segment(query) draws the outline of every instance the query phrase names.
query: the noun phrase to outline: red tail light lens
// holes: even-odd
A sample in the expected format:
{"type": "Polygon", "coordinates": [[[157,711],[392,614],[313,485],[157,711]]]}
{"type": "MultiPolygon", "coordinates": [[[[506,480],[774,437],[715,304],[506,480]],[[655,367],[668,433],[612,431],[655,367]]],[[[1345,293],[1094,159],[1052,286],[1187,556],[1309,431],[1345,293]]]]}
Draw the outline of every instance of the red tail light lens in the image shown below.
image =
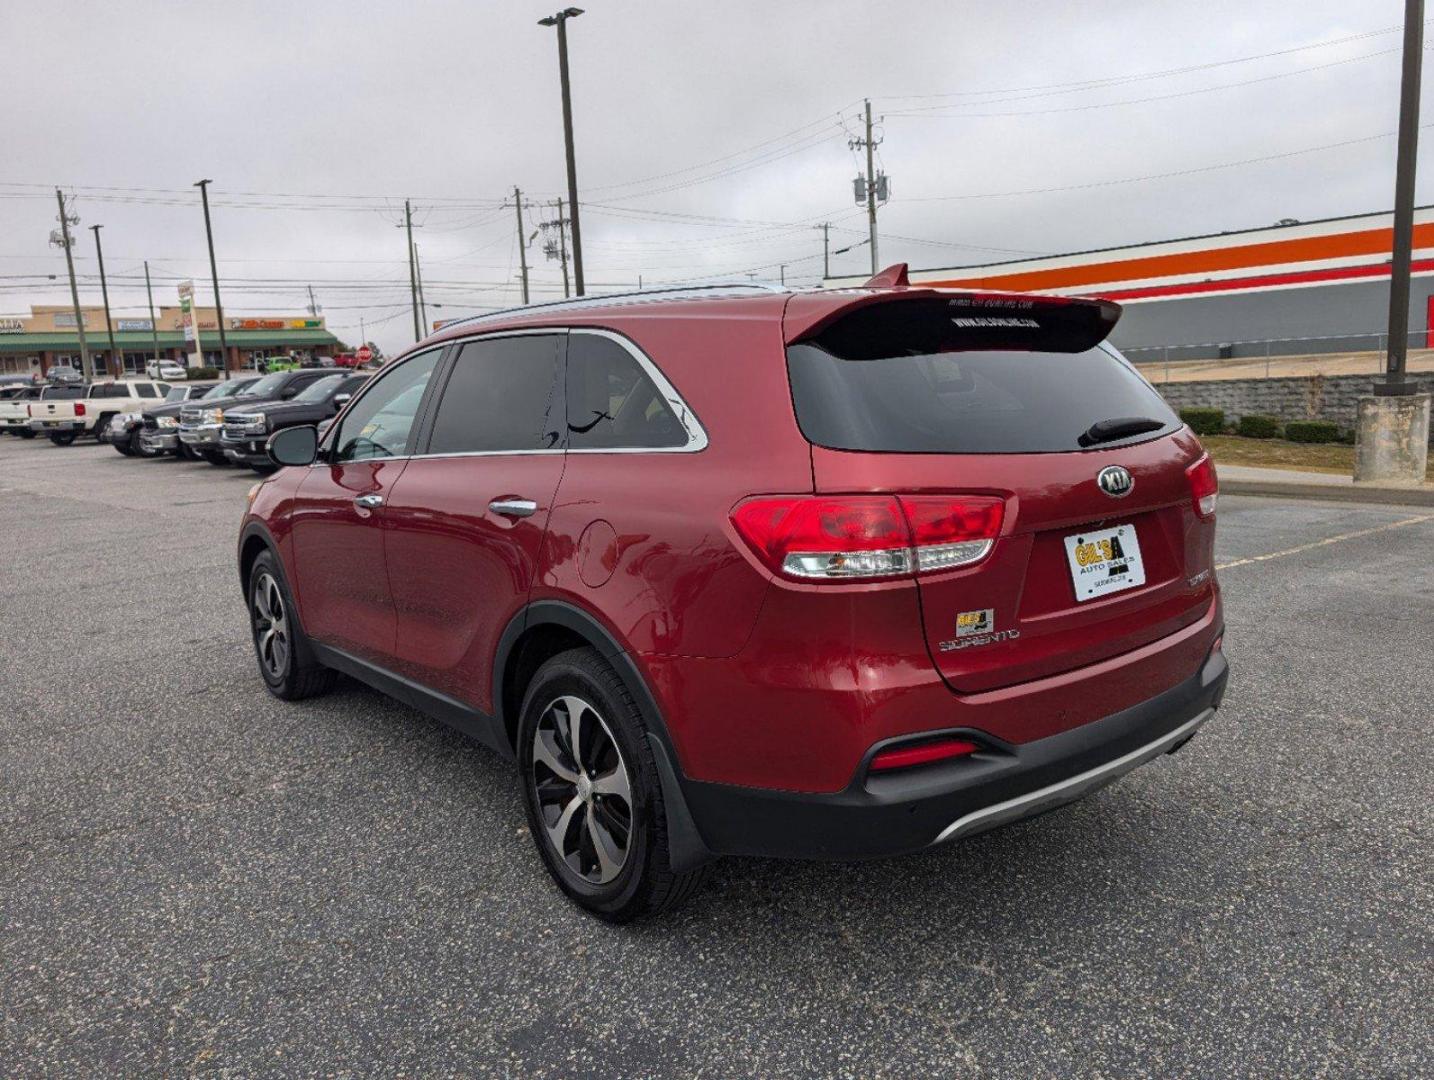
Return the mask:
{"type": "Polygon", "coordinates": [[[1214,464],[1207,453],[1185,470],[1190,486],[1193,507],[1198,517],[1205,520],[1214,519],[1218,498],[1218,478],[1214,464]]]}
{"type": "Polygon", "coordinates": [[[932,763],[973,754],[979,749],[978,745],[967,740],[949,738],[885,750],[878,753],[872,759],[868,768],[872,772],[888,771],[932,763]]]}
{"type": "Polygon", "coordinates": [[[731,514],[734,527],[764,563],[775,572],[797,580],[873,579],[905,576],[975,563],[987,554],[1000,530],[1005,505],[1001,499],[981,496],[795,496],[755,497],[738,505],[731,514]]]}
{"type": "Polygon", "coordinates": [[[74,416],[86,416],[86,407],[84,403],[77,400],[74,404],[74,416]]]}

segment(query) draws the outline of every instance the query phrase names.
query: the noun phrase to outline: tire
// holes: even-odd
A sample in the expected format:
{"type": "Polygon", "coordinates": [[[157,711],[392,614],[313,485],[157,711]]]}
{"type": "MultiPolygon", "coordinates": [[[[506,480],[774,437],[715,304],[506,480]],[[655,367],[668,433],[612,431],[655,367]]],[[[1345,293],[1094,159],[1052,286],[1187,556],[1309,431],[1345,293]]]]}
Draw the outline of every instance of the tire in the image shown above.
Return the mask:
{"type": "Polygon", "coordinates": [[[266,550],[258,556],[250,572],[247,603],[253,643],[260,673],[270,693],[283,700],[292,701],[319,695],[333,688],[336,673],[318,663],[299,624],[290,592],[273,553],[266,550]]]}
{"type": "Polygon", "coordinates": [[[25,429],[17,432],[21,438],[29,440],[36,438],[36,431],[25,429]]]}
{"type": "Polygon", "coordinates": [[[111,443],[114,449],[123,456],[130,457],[135,456],[135,451],[129,441],[125,440],[111,443]]]}
{"type": "Polygon", "coordinates": [[[99,418],[90,434],[95,438],[97,442],[104,442],[113,417],[106,415],[99,418]]]}
{"type": "Polygon", "coordinates": [[[61,432],[51,433],[48,437],[56,446],[68,446],[73,444],[76,439],[76,433],[72,431],[67,432],[61,432]]]}
{"type": "Polygon", "coordinates": [[[197,461],[201,460],[200,455],[186,444],[182,442],[178,442],[176,447],[175,454],[180,460],[189,461],[197,461]]]}
{"type": "Polygon", "coordinates": [[[215,451],[198,451],[200,456],[211,465],[218,467],[228,467],[230,463],[221,452],[215,451]]]}
{"type": "Polygon", "coordinates": [[[518,759],[529,828],[542,860],[559,888],[578,906],[608,922],[621,923],[676,907],[695,891],[705,876],[706,867],[679,874],[671,870],[664,801],[643,718],[625,684],[593,648],[582,648],[561,653],[540,666],[527,689],[519,718],[518,759]],[[577,753],[571,751],[573,717],[578,726],[577,753]]]}
{"type": "Polygon", "coordinates": [[[152,451],[147,452],[143,449],[141,441],[141,433],[142,429],[136,429],[131,435],[128,445],[129,451],[131,455],[144,459],[152,459],[162,456],[162,452],[152,451]]]}

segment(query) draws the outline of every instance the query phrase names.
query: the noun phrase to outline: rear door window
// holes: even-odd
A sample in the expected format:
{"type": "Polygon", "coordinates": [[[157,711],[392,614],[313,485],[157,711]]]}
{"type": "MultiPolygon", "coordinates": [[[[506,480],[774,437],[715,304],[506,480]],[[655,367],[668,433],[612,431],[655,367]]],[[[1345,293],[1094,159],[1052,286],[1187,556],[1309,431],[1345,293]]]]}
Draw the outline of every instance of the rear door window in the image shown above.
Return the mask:
{"type": "Polygon", "coordinates": [[[820,446],[842,450],[923,453],[1016,453],[1073,451],[1090,448],[1088,430],[1105,420],[1146,420],[1137,433],[1097,443],[1105,447],[1149,439],[1176,430],[1181,423],[1155,390],[1111,347],[1098,343],[1104,331],[1090,327],[1039,325],[1045,313],[1039,305],[1022,313],[953,311],[941,300],[923,310],[914,302],[877,305],[838,322],[812,340],[790,345],[786,354],[796,416],[806,439],[820,446]]]}
{"type": "Polygon", "coordinates": [[[605,336],[574,331],[569,340],[566,382],[568,438],[571,450],[590,450],[679,448],[688,444],[689,434],[671,403],[633,355],[617,341],[605,336]]]}
{"type": "Polygon", "coordinates": [[[565,335],[545,334],[492,338],[462,345],[437,406],[427,453],[432,454],[513,452],[559,448],[562,442],[555,391],[565,335]]]}

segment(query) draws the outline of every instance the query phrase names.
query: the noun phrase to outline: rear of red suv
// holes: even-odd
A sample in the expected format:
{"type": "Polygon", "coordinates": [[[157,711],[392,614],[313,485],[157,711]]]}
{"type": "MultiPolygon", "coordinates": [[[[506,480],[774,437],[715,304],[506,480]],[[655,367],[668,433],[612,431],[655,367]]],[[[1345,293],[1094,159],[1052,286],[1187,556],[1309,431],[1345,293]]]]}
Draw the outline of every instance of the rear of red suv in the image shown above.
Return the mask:
{"type": "Polygon", "coordinates": [[[740,654],[670,681],[686,760],[703,763],[705,781],[687,784],[687,800],[709,843],[723,852],[851,858],[913,851],[1033,814],[1078,797],[1186,741],[1218,706],[1228,673],[1219,645],[1223,622],[1212,557],[1217,490],[1214,469],[1197,440],[1134,369],[1103,342],[1120,311],[1110,303],[910,290],[871,291],[835,305],[827,296],[794,296],[785,312],[783,334],[794,422],[810,446],[812,481],[809,491],[754,491],[731,509],[731,533],[772,582],[752,634],[740,654]]]}
{"type": "Polygon", "coordinates": [[[1199,442],[1105,339],[1120,313],[1115,304],[895,287],[834,292],[629,298],[535,308],[445,331],[378,375],[309,455],[278,461],[315,467],[282,471],[256,494],[239,553],[262,672],[279,696],[304,696],[336,667],[455,724],[517,760],[535,844],[560,888],[593,913],[619,921],[681,899],[714,854],[852,859],[915,852],[1065,803],[1186,742],[1217,708],[1227,679],[1213,552],[1216,476],[1199,442]],[[352,584],[335,572],[303,573],[304,493],[333,487],[317,520],[363,544],[373,572],[352,584]],[[361,655],[342,636],[377,626],[361,655]],[[276,626],[285,634],[282,671],[273,667],[276,626]],[[330,627],[322,615],[338,602],[348,614],[330,627]],[[362,458],[344,462],[351,427],[362,458]]]}

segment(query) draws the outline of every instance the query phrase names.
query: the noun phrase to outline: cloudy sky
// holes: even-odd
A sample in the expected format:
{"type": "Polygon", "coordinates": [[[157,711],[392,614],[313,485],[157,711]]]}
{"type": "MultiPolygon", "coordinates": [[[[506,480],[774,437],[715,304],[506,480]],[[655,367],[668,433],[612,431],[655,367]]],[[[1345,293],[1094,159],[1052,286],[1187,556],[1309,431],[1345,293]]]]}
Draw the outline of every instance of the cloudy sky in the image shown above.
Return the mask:
{"type": "MultiPolygon", "coordinates": [[[[668,281],[755,277],[813,285],[822,273],[820,222],[831,222],[832,249],[865,244],[865,214],[852,199],[862,99],[871,98],[892,195],[880,215],[882,263],[953,266],[1385,209],[1391,206],[1402,6],[1398,0],[1067,0],[995,4],[956,0],[730,0],[699,5],[668,0],[587,0],[587,13],[569,24],[586,276],[590,292],[668,281]]],[[[137,315],[143,307],[142,260],[149,259],[160,302],[173,303],[175,281],[191,276],[210,294],[196,179],[210,177],[223,297],[230,314],[303,310],[311,283],[332,327],[352,343],[363,328],[389,352],[412,339],[401,205],[411,197],[430,320],[518,302],[518,248],[511,190],[522,187],[530,223],[555,217],[547,203],[566,192],[554,31],[535,25],[554,5],[522,0],[116,3],[8,0],[0,8],[0,40],[6,41],[5,148],[0,160],[0,315],[24,314],[31,302],[67,302],[62,253],[48,244],[57,185],[76,198],[82,301],[100,301],[90,224],[102,223],[113,305],[137,315]]],[[[541,236],[528,247],[536,299],[561,295],[559,264],[544,257],[541,236]]],[[[866,246],[832,256],[833,274],[867,269],[866,246]]]]}

